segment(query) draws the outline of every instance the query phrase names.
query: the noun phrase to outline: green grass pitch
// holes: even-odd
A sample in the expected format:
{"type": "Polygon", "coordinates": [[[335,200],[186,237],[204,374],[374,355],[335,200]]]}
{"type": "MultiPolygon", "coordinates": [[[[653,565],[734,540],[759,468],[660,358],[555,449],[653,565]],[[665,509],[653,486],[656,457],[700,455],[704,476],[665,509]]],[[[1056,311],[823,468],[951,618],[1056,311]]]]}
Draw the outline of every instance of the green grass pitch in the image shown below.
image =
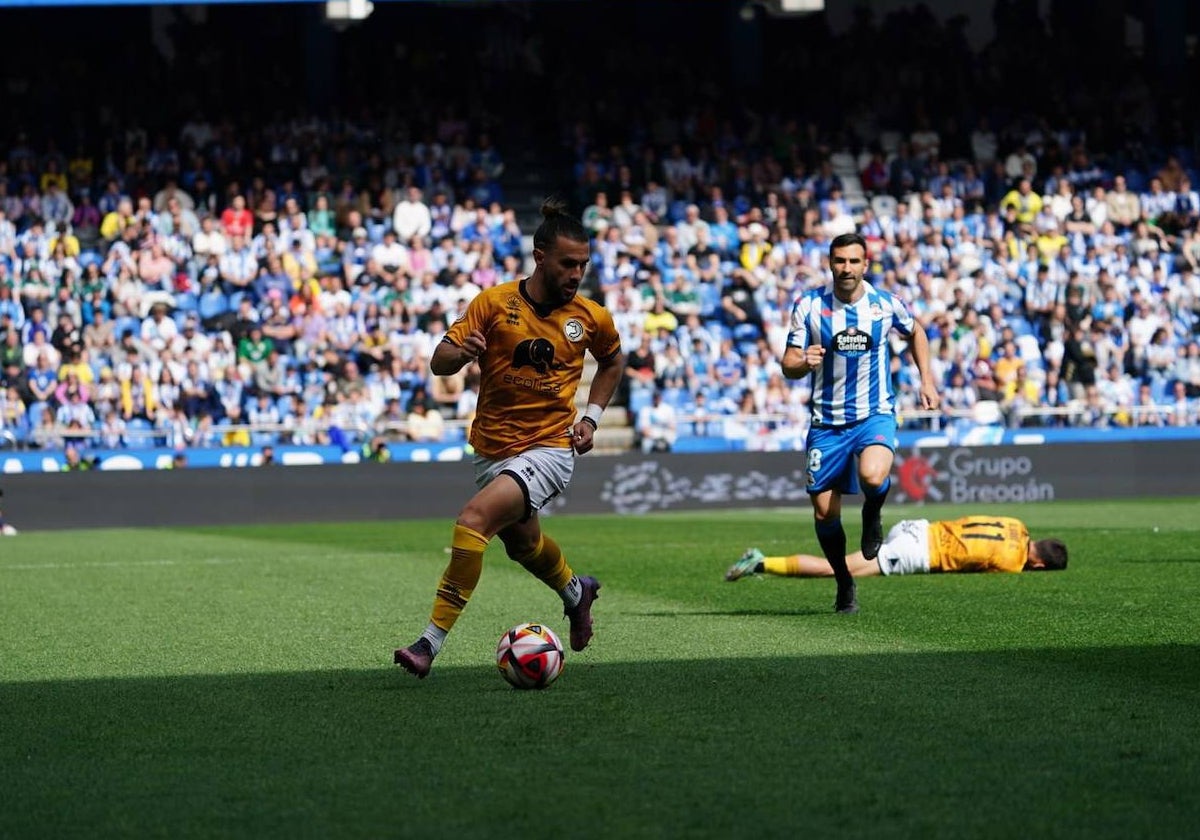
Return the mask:
{"type": "Polygon", "coordinates": [[[500,632],[521,621],[541,620],[567,635],[558,599],[492,546],[479,588],[428,679],[418,682],[391,665],[392,648],[410,642],[425,624],[451,531],[449,521],[34,533],[0,541],[0,837],[734,837],[1193,837],[1200,814],[1200,500],[885,509],[885,526],[903,517],[1008,512],[1027,520],[1035,536],[1061,536],[1071,547],[1070,569],[1058,574],[924,576],[860,581],[861,615],[835,616],[832,581],[753,578],[726,584],[722,572],[750,544],[775,554],[815,548],[808,509],[623,517],[554,515],[545,521],[575,567],[603,580],[592,648],[569,656],[562,677],[546,692],[515,692],[498,675],[492,657],[500,632]]]}

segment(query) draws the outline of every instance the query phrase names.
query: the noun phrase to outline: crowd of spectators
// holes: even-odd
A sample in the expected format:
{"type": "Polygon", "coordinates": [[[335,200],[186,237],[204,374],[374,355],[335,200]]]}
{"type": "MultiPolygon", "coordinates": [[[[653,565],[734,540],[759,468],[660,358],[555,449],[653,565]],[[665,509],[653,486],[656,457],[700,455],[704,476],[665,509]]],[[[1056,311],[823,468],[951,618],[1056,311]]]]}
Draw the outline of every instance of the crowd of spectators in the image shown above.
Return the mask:
{"type": "Polygon", "coordinates": [[[251,446],[297,443],[376,448],[380,437],[419,441],[458,439],[473,412],[477,381],[469,372],[457,377],[430,377],[427,360],[440,335],[479,289],[514,279],[523,268],[522,237],[512,210],[502,206],[499,181],[505,163],[485,132],[475,131],[449,111],[427,134],[383,157],[368,125],[295,121],[267,127],[269,156],[248,161],[233,127],[196,118],[169,135],[132,131],[121,139],[122,158],[60,153],[53,145],[36,149],[20,134],[0,157],[0,348],[3,377],[0,399],[0,433],[15,446],[251,446]]]}
{"type": "MultiPolygon", "coordinates": [[[[689,63],[639,45],[643,62],[603,61],[611,86],[580,103],[572,71],[557,69],[557,41],[523,53],[522,73],[545,80],[548,99],[560,104],[561,154],[572,161],[568,187],[595,241],[589,287],[613,312],[630,359],[621,397],[644,448],[670,449],[681,435],[743,440],[747,446],[793,446],[807,426],[807,383],[784,381],[778,366],[792,300],[803,289],[828,280],[827,242],[838,233],[856,229],[869,240],[872,282],[906,299],[930,334],[946,406],[935,418],[912,411],[915,371],[904,357],[894,372],[907,423],[913,426],[1040,425],[1195,425],[1200,394],[1200,234],[1194,137],[1161,111],[1146,113],[1149,94],[1136,72],[1115,96],[1120,117],[1105,122],[1084,102],[1048,87],[1042,110],[1012,106],[1002,79],[1028,53],[1086,67],[1086,57],[1038,37],[1027,21],[1005,24],[1013,35],[971,58],[954,21],[941,28],[913,12],[875,24],[866,16],[840,40],[819,31],[811,49],[770,52],[776,61],[833,63],[851,42],[872,45],[831,87],[805,88],[810,114],[779,97],[783,81],[820,68],[768,65],[758,101],[735,101],[689,63]],[[626,96],[649,66],[664,70],[640,97],[626,96]],[[929,49],[897,50],[920,34],[929,49]],[[923,86],[940,94],[936,100],[912,95],[923,86]]],[[[100,143],[65,151],[51,140],[13,133],[0,153],[0,434],[16,446],[262,446],[319,442],[378,452],[381,439],[459,440],[472,414],[478,373],[432,378],[426,360],[439,337],[475,293],[528,271],[527,233],[500,187],[506,164],[488,129],[443,103],[414,123],[383,126],[372,117],[251,116],[252,124],[203,115],[147,130],[128,122],[100,143]]]]}
{"type": "MultiPolygon", "coordinates": [[[[939,156],[938,133],[926,126],[883,135],[883,145],[854,152],[831,148],[811,170],[798,155],[786,160],[744,149],[710,157],[689,138],[672,145],[661,161],[652,146],[637,155],[584,159],[578,169],[579,188],[592,196],[583,218],[595,233],[597,281],[631,351],[628,396],[646,446],[668,446],[671,434],[759,435],[759,442],[794,440],[806,421],[807,383],[784,383],[777,363],[788,328],[791,303],[800,291],[828,281],[827,245],[834,235],[856,229],[868,239],[871,283],[904,299],[929,332],[945,403],[941,422],[952,427],[982,422],[1014,425],[1195,425],[1200,394],[1200,234],[1200,203],[1188,150],[1176,150],[1151,171],[1109,169],[1094,158],[1084,136],[1051,125],[1007,126],[1000,133],[983,121],[971,135],[971,156],[947,160],[939,156]],[[648,174],[642,184],[629,177],[634,169],[648,174]]],[[[917,376],[910,357],[895,372],[901,406],[914,423],[929,420],[914,411],[917,376]]]]}
{"type": "Polygon", "coordinates": [[[650,110],[608,101],[570,123],[563,142],[572,154],[576,200],[597,237],[598,289],[615,313],[631,352],[629,399],[643,448],[668,448],[679,435],[725,436],[763,447],[796,445],[807,426],[807,383],[784,382],[777,363],[793,298],[806,287],[828,281],[827,244],[834,235],[856,229],[868,239],[872,264],[868,280],[901,296],[929,331],[946,406],[935,418],[913,410],[915,369],[906,357],[894,373],[909,428],[940,427],[959,434],[1008,426],[1180,426],[1200,423],[1200,305],[1196,122],[1182,114],[1185,93],[1158,77],[1152,89],[1145,65],[1120,52],[1103,54],[1065,25],[1048,32],[1031,3],[1000,1],[995,6],[996,39],[974,55],[965,46],[961,18],[939,25],[921,5],[874,22],[865,4],[852,31],[834,36],[815,18],[804,46],[770,51],[758,109],[713,98],[678,106],[649,94],[650,110]],[[1037,78],[1037,97],[1016,80],[1037,78]]]}

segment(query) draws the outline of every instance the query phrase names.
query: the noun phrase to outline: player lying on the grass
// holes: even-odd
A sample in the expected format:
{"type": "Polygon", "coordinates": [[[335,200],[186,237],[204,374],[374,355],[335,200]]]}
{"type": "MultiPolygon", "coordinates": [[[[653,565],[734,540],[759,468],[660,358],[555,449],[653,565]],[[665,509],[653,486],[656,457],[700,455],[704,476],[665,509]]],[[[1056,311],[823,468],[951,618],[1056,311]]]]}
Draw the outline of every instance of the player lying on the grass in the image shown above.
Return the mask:
{"type": "MultiPolygon", "coordinates": [[[[971,572],[1016,572],[1066,569],[1068,556],[1066,544],[1057,539],[1030,540],[1026,525],[1018,519],[998,516],[969,516],[957,520],[931,521],[922,519],[902,520],[890,529],[875,560],[867,560],[860,551],[847,556],[850,572],[854,577],[926,573],[971,572]]],[[[734,581],[751,574],[766,574],[796,577],[824,577],[834,575],[829,562],[822,556],[800,554],[768,557],[756,548],[750,548],[726,571],[725,580],[734,581]]]]}

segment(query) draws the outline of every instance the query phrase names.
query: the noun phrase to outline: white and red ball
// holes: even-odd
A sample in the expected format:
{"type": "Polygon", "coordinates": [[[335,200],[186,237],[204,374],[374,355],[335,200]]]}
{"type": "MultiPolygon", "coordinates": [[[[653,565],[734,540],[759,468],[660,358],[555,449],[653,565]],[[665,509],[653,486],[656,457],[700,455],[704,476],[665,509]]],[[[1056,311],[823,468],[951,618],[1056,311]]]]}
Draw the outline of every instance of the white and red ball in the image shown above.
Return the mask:
{"type": "Polygon", "coordinates": [[[511,628],[502,635],[497,646],[496,661],[500,673],[510,684],[519,689],[545,688],[556,680],[564,666],[564,653],[562,645],[556,634],[545,625],[537,623],[524,623],[511,628]]]}

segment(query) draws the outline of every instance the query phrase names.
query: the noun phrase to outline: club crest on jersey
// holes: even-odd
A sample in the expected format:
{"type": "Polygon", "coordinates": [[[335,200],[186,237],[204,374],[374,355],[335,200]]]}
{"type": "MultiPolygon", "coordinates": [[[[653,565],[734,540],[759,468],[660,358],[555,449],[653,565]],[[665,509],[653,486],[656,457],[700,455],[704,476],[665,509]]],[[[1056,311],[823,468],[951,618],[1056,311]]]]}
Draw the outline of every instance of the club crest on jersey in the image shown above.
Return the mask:
{"type": "Polygon", "coordinates": [[[567,320],[564,326],[564,333],[567,339],[573,343],[581,340],[584,336],[584,328],[582,323],[578,319],[572,318],[567,320]]]}
{"type": "Polygon", "coordinates": [[[508,325],[512,326],[516,326],[520,324],[520,319],[521,301],[519,296],[514,294],[509,296],[506,301],[506,320],[508,325]]]}
{"type": "Polygon", "coordinates": [[[880,319],[883,315],[883,310],[881,306],[877,303],[873,303],[870,307],[870,312],[873,319],[880,319]]]}
{"type": "Polygon", "coordinates": [[[872,349],[872,340],[870,334],[862,331],[855,327],[849,328],[833,336],[833,350],[840,355],[848,357],[859,357],[872,349]]]}

